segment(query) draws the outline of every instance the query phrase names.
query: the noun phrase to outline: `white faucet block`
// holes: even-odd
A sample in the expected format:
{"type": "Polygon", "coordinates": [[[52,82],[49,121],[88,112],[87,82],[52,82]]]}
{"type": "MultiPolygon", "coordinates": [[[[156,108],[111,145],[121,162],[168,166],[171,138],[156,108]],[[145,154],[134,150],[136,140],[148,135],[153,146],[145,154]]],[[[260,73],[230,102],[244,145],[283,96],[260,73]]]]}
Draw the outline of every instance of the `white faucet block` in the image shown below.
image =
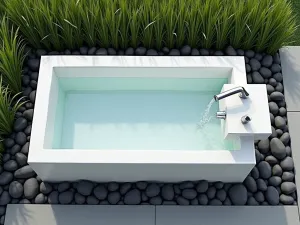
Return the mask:
{"type": "MultiPolygon", "coordinates": [[[[253,136],[255,140],[262,139],[267,139],[272,133],[271,129],[271,125],[268,104],[268,100],[266,88],[266,85],[262,84],[252,84],[248,85],[242,85],[249,94],[248,98],[244,99],[240,98],[238,93],[231,96],[225,98],[221,100],[219,106],[220,110],[226,112],[226,119],[223,124],[224,132],[224,138],[229,139],[234,138],[240,136],[253,136]],[[241,121],[242,117],[248,115],[251,119],[250,123],[244,124],[241,121]]],[[[221,92],[226,91],[239,86],[235,84],[224,84],[221,92]]]]}

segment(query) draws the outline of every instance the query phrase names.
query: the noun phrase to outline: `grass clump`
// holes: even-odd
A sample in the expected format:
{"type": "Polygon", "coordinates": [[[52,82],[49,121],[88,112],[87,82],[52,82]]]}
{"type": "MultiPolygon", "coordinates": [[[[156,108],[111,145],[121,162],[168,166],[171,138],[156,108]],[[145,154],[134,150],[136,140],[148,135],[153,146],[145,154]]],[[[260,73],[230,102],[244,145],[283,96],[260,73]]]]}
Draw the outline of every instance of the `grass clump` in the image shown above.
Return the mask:
{"type": "Polygon", "coordinates": [[[85,44],[91,47],[97,45],[104,47],[113,47],[117,49],[123,49],[129,47],[136,47],[140,45],[150,48],[160,49],[164,46],[171,48],[180,47],[187,44],[193,47],[215,48],[221,49],[228,45],[238,48],[249,49],[254,49],[258,51],[265,51],[272,54],[276,52],[279,48],[292,42],[292,36],[296,29],[295,17],[292,12],[291,6],[288,0],[174,0],[146,0],[142,1],[136,0],[91,0],[87,1],[79,0],[4,0],[4,5],[11,20],[18,26],[29,43],[36,48],[45,48],[49,50],[61,50],[65,48],[75,49],[85,44]]]}
{"type": "Polygon", "coordinates": [[[12,132],[14,120],[15,118],[15,114],[19,108],[23,105],[22,98],[18,98],[18,95],[12,95],[8,87],[3,85],[2,78],[0,80],[0,137],[4,137],[12,132]]]}
{"type": "Polygon", "coordinates": [[[12,94],[16,94],[21,92],[21,81],[23,62],[25,57],[24,54],[24,49],[25,45],[18,35],[18,29],[16,29],[9,23],[8,19],[4,16],[0,23],[0,74],[3,79],[3,83],[8,86],[12,93],[12,94]]]}
{"type": "Polygon", "coordinates": [[[45,48],[49,50],[62,50],[66,48],[73,49],[78,48],[85,44],[91,47],[97,45],[104,47],[113,47],[117,49],[123,49],[129,47],[136,47],[141,45],[150,48],[160,49],[164,46],[171,48],[180,47],[187,44],[193,47],[215,48],[221,49],[230,44],[235,48],[252,49],[273,54],[281,47],[292,43],[292,38],[296,28],[296,24],[291,5],[288,0],[174,0],[129,0],[91,0],[87,1],[79,0],[4,0],[4,6],[10,19],[19,27],[27,41],[35,48],[45,48]]]}

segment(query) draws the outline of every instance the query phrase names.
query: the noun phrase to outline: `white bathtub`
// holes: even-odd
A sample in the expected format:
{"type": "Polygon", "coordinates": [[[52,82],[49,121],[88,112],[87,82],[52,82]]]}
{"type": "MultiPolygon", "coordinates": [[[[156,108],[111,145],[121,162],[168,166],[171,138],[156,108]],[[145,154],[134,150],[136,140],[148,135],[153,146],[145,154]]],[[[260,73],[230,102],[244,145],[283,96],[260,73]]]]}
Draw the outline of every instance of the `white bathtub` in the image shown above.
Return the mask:
{"type": "MultiPolygon", "coordinates": [[[[147,57],[125,56],[43,56],[41,60],[30,145],[28,162],[42,180],[47,181],[73,181],[83,179],[101,182],[114,181],[125,182],[145,180],[149,181],[172,182],[206,179],[211,181],[242,182],[255,164],[255,158],[254,139],[268,135],[271,131],[271,126],[269,122],[261,124],[267,129],[240,132],[241,127],[235,127],[233,136],[239,147],[233,150],[223,149],[198,150],[197,143],[193,145],[195,138],[188,136],[184,139],[179,132],[177,137],[169,144],[163,137],[168,132],[160,129],[150,135],[149,126],[142,129],[142,125],[138,125],[136,132],[141,128],[145,135],[140,132],[135,141],[128,142],[128,138],[134,138],[134,133],[123,126],[123,134],[117,125],[103,133],[103,122],[100,127],[92,124],[81,124],[78,115],[82,112],[87,114],[85,122],[98,115],[93,108],[98,102],[87,96],[69,96],[72,90],[91,91],[123,90],[128,91],[132,89],[130,79],[138,78],[150,80],[160,78],[167,84],[169,79],[175,79],[177,84],[172,87],[179,91],[183,88],[204,88],[209,90],[210,86],[201,84],[201,79],[215,79],[219,81],[225,78],[229,84],[247,86],[246,78],[245,65],[243,57],[147,57]],[[81,107],[66,106],[73,101],[79,101],[81,97],[81,107]],[[79,82],[87,78],[93,78],[97,82],[79,82]],[[113,82],[102,83],[103,78],[110,78],[113,82]],[[185,140],[191,140],[186,149],[183,148],[185,140]],[[185,83],[189,79],[195,79],[199,84],[191,82],[185,83]],[[112,134],[120,135],[112,138],[111,147],[109,141],[112,134]],[[114,78],[122,78],[123,82],[115,82],[114,78]],[[178,145],[174,144],[174,140],[178,140],[178,145]],[[78,122],[72,123],[72,118],[78,122]]],[[[260,103],[267,103],[262,108],[261,118],[269,120],[266,92],[262,97],[260,103]]],[[[219,128],[226,135],[232,131],[226,126],[226,119],[219,128]]],[[[148,90],[149,82],[145,82],[138,86],[139,91],[148,90]]],[[[158,85],[153,84],[150,89],[164,90],[164,82],[158,85]]],[[[106,105],[106,114],[101,110],[99,116],[107,115],[114,119],[106,105]]],[[[173,128],[166,125],[166,130],[173,128]]],[[[132,114],[132,108],[127,113],[132,114]]]]}

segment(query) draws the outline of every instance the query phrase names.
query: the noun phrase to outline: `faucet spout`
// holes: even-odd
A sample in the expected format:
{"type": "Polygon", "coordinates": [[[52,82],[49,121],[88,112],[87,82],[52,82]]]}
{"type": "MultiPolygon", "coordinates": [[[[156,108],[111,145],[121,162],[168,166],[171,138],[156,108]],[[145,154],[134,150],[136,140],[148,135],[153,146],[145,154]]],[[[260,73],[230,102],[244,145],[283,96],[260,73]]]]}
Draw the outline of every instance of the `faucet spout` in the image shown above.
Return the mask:
{"type": "Polygon", "coordinates": [[[215,95],[214,96],[215,101],[218,101],[225,98],[235,94],[239,93],[240,98],[246,99],[247,97],[248,99],[249,94],[245,89],[244,87],[240,86],[239,86],[223,92],[219,94],[215,95]]]}

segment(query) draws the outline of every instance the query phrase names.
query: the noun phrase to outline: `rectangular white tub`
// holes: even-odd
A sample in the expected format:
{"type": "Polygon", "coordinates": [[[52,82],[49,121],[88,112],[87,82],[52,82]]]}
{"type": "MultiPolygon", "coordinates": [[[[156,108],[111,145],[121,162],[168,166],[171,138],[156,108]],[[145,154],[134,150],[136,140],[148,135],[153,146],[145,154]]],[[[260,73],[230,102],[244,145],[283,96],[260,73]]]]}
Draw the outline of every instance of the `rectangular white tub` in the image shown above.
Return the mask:
{"type": "MultiPolygon", "coordinates": [[[[242,182],[255,164],[254,136],[242,136],[235,141],[234,147],[228,148],[222,143],[206,141],[212,136],[222,137],[223,128],[220,121],[213,120],[211,128],[202,133],[196,133],[190,127],[197,122],[197,112],[204,110],[211,96],[220,92],[224,83],[246,85],[245,65],[243,57],[146,57],[124,56],[43,56],[41,60],[28,162],[43,181],[70,181],[85,179],[99,182],[152,180],[166,182],[206,179],[211,181],[242,182]]],[[[215,104],[211,110],[214,115],[218,108],[215,104]]]]}

